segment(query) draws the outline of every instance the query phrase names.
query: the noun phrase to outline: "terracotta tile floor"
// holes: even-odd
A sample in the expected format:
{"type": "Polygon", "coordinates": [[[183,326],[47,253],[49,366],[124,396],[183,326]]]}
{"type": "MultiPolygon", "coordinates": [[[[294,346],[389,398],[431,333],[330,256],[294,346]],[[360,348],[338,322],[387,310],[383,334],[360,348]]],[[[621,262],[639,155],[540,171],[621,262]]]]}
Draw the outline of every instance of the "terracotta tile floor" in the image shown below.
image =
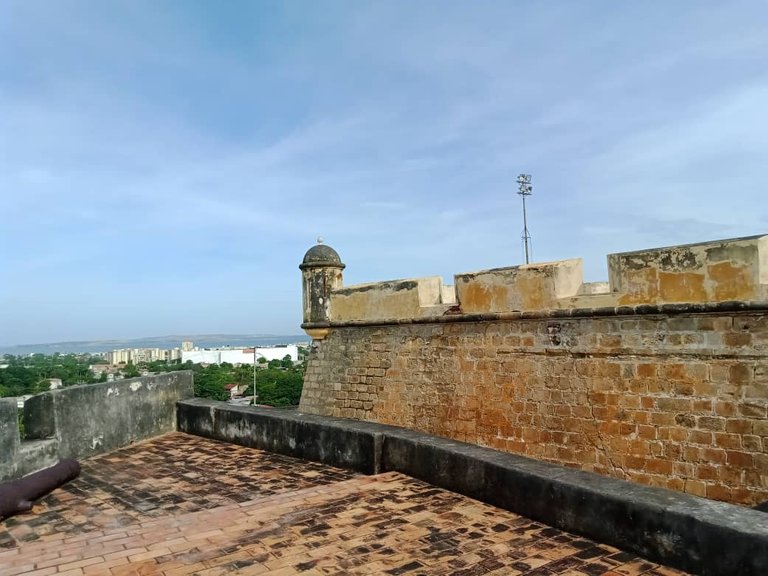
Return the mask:
{"type": "Polygon", "coordinates": [[[337,574],[524,575],[663,575],[682,574],[592,541],[563,532],[393,472],[369,478],[326,466],[182,434],[171,434],[82,462],[82,476],[43,499],[31,514],[17,516],[0,525],[0,575],[32,574],[101,575],[337,574]]]}

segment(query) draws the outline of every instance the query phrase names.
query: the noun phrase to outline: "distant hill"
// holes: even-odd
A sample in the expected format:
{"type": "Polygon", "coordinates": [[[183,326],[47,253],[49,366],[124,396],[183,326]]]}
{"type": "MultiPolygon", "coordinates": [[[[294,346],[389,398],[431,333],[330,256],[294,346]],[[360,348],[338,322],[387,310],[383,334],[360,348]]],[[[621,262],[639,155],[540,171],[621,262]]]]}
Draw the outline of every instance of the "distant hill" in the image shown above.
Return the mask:
{"type": "Polygon", "coordinates": [[[266,346],[302,342],[309,342],[309,338],[305,334],[297,335],[259,335],[237,334],[205,334],[201,335],[175,335],[118,340],[77,341],[6,346],[0,345],[0,354],[23,355],[33,353],[53,354],[57,353],[93,353],[104,352],[124,348],[156,348],[167,349],[180,347],[182,341],[190,340],[198,347],[209,348],[229,346],[235,347],[244,346],[266,346]]]}

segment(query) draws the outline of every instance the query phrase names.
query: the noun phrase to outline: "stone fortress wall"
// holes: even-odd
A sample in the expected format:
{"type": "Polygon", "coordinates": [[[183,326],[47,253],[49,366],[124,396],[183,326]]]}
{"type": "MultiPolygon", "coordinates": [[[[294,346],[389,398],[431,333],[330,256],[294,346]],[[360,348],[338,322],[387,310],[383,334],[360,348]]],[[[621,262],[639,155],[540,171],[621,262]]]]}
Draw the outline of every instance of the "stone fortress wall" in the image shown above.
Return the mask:
{"type": "Polygon", "coordinates": [[[753,505],[768,499],[768,235],[610,255],[608,283],[583,283],[581,259],[516,266],[456,275],[454,286],[446,286],[436,277],[343,287],[341,259],[333,249],[321,244],[310,249],[301,266],[304,285],[304,329],[315,339],[306,374],[300,411],[392,424],[651,485],[665,487],[728,502],[753,505]]]}
{"type": "Polygon", "coordinates": [[[104,383],[72,386],[42,393],[31,397],[24,403],[23,412],[24,435],[20,434],[17,398],[0,398],[0,481],[17,478],[53,465],[62,458],[84,458],[118,449],[132,443],[176,430],[176,402],[194,397],[193,371],[179,371],[104,383]]]}

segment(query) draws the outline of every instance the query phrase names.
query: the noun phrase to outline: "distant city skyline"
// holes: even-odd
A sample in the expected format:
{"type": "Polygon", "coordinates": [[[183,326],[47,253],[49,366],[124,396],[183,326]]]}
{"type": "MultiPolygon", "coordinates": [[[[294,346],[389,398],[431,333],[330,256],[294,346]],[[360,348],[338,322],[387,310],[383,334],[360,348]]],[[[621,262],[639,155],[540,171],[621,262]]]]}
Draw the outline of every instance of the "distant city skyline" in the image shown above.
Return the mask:
{"type": "MultiPolygon", "coordinates": [[[[150,337],[133,339],[111,339],[87,341],[71,341],[42,343],[0,344],[0,354],[23,355],[33,353],[53,354],[57,352],[62,353],[108,353],[115,350],[136,349],[156,350],[161,349],[169,350],[174,348],[185,349],[185,337],[171,336],[150,337]]],[[[222,334],[196,335],[189,350],[193,348],[248,347],[253,346],[263,347],[304,342],[309,340],[308,336],[299,333],[282,335],[250,335],[222,334]]]]}
{"type": "Polygon", "coordinates": [[[346,284],[439,275],[450,285],[453,274],[522,263],[522,220],[516,177],[531,173],[533,193],[526,201],[533,262],[582,257],[587,281],[607,280],[606,254],[768,232],[764,163],[768,153],[768,34],[768,4],[756,1],[675,3],[551,2],[311,2],[80,1],[4,0],[0,14],[0,345],[144,337],[148,334],[301,333],[300,259],[320,235],[341,254],[346,284]]]}

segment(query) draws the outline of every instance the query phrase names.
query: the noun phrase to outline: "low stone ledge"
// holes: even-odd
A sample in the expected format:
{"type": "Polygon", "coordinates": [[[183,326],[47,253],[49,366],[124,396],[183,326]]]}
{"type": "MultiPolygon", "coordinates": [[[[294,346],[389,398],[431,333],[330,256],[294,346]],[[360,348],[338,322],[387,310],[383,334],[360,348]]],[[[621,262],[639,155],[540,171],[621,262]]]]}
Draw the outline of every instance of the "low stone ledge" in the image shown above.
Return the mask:
{"type": "Polygon", "coordinates": [[[755,575],[768,573],[768,514],[669,490],[640,485],[442,438],[430,437],[413,431],[399,430],[385,435],[383,445],[382,470],[394,470],[559,528],[586,536],[676,568],[703,575],[755,575]]]}
{"type": "Polygon", "coordinates": [[[571,532],[575,532],[668,565],[702,575],[763,575],[768,573],[768,514],[761,512],[663,489],[639,485],[460,442],[386,425],[265,408],[241,407],[200,399],[178,402],[178,429],[185,432],[369,473],[396,471],[571,532]]]}
{"type": "Polygon", "coordinates": [[[179,431],[250,447],[353,470],[366,474],[374,474],[381,471],[380,465],[381,443],[384,426],[376,424],[317,416],[280,409],[231,405],[226,403],[196,398],[179,402],[177,406],[177,427],[179,431]]]}

